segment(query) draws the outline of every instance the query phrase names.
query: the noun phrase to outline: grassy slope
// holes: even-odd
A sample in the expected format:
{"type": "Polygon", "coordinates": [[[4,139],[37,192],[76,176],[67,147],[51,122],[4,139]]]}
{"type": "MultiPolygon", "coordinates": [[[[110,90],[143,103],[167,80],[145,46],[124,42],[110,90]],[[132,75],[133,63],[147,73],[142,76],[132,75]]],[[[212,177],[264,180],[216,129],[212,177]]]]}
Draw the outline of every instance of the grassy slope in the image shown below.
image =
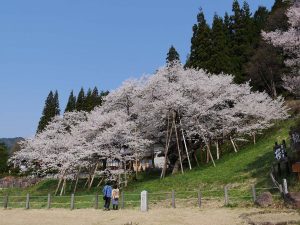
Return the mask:
{"type": "Polygon", "coordinates": [[[288,120],[278,124],[260,137],[256,145],[250,143],[239,151],[238,153],[232,153],[222,156],[220,160],[216,161],[216,169],[211,165],[207,165],[203,167],[193,169],[192,171],[187,172],[183,175],[179,174],[174,176],[169,176],[162,180],[158,179],[159,174],[156,174],[156,177],[144,175],[142,178],[135,182],[131,183],[126,190],[132,192],[139,192],[142,190],[147,190],[150,192],[165,191],[169,191],[173,189],[177,191],[181,191],[197,189],[200,186],[205,188],[205,189],[218,188],[230,183],[236,186],[244,186],[256,183],[258,187],[271,187],[269,172],[274,158],[273,151],[273,146],[275,141],[281,142],[284,139],[289,140],[288,134],[289,128],[294,122],[293,120],[288,120]]]}
{"type": "MultiPolygon", "coordinates": [[[[138,193],[143,190],[147,190],[151,193],[152,192],[170,191],[173,190],[179,191],[194,190],[200,186],[206,189],[217,188],[221,188],[226,184],[233,184],[236,186],[246,187],[248,188],[250,184],[256,183],[258,187],[271,187],[270,179],[269,175],[270,167],[273,161],[273,146],[275,141],[281,142],[282,138],[288,140],[288,134],[289,128],[294,122],[294,120],[289,120],[279,123],[259,138],[256,145],[250,143],[244,147],[237,153],[232,153],[222,156],[220,160],[216,161],[216,169],[210,164],[195,168],[191,171],[186,170],[184,175],[171,175],[162,180],[159,179],[160,174],[156,173],[150,174],[140,174],[138,181],[130,182],[128,187],[125,190],[126,193],[138,193]]],[[[54,193],[57,181],[42,181],[39,184],[24,190],[14,189],[0,191],[0,195],[6,192],[23,195],[26,193],[31,193],[35,195],[45,195],[48,193],[54,193]]],[[[101,189],[99,188],[93,188],[88,191],[82,188],[84,181],[80,181],[77,193],[79,195],[93,194],[101,189]]],[[[67,194],[71,193],[71,189],[67,189],[67,194]]]]}

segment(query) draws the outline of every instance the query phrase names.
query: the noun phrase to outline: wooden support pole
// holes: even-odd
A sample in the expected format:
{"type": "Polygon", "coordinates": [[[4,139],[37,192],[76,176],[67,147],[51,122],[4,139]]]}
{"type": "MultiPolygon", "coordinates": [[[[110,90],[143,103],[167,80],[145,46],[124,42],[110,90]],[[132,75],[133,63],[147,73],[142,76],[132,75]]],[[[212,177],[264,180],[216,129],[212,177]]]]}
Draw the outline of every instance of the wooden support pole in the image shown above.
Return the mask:
{"type": "Polygon", "coordinates": [[[26,198],[26,202],[25,209],[29,209],[30,207],[30,197],[29,193],[27,193],[26,198]]]}
{"type": "Polygon", "coordinates": [[[182,161],[180,148],[179,144],[179,140],[177,130],[175,118],[175,113],[173,113],[173,121],[175,130],[177,145],[178,152],[179,158],[181,169],[181,173],[184,174],[182,161]]]}
{"type": "Polygon", "coordinates": [[[217,161],[220,157],[219,146],[218,141],[215,141],[216,151],[217,155],[216,153],[217,157],[217,161]]]}
{"type": "Polygon", "coordinates": [[[179,120],[180,122],[181,130],[183,139],[186,152],[189,165],[189,169],[191,170],[192,169],[190,159],[188,150],[185,137],[184,134],[182,126],[181,119],[179,120]]]}
{"type": "Polygon", "coordinates": [[[4,197],[4,203],[3,201],[4,207],[4,209],[7,209],[8,208],[8,204],[9,198],[7,193],[4,197]]]}
{"type": "Polygon", "coordinates": [[[100,194],[96,193],[95,198],[95,204],[94,208],[97,209],[98,209],[99,205],[99,195],[100,194]]]}
{"type": "Polygon", "coordinates": [[[198,207],[201,208],[202,202],[202,196],[200,188],[199,187],[198,194],[198,207]]]}
{"type": "Polygon", "coordinates": [[[75,195],[76,192],[78,183],[81,170],[81,166],[80,165],[76,178],[76,180],[73,192],[75,195]]]}
{"type": "Polygon", "coordinates": [[[230,135],[230,140],[234,149],[234,150],[237,154],[237,149],[235,144],[231,136],[230,135]]]}
{"type": "Polygon", "coordinates": [[[51,195],[52,194],[48,193],[47,205],[47,209],[50,209],[51,207],[51,195]]]}
{"type": "Polygon", "coordinates": [[[255,204],[256,200],[256,190],[255,185],[253,185],[251,186],[252,194],[253,201],[255,204]]]}
{"type": "Polygon", "coordinates": [[[95,177],[95,175],[99,165],[99,162],[98,162],[95,167],[94,173],[93,174],[89,185],[88,188],[89,190],[91,188],[95,177]]]}
{"type": "Polygon", "coordinates": [[[75,207],[75,200],[74,193],[72,193],[71,196],[71,201],[70,208],[72,211],[75,207]]]}
{"type": "Polygon", "coordinates": [[[66,178],[62,179],[64,180],[63,183],[60,194],[61,197],[63,195],[66,184],[66,178]]]}
{"type": "Polygon", "coordinates": [[[167,134],[166,141],[165,153],[164,160],[164,164],[161,175],[161,179],[165,177],[165,175],[167,167],[167,157],[170,143],[173,129],[173,121],[172,123],[170,131],[170,134],[169,131],[169,116],[168,118],[167,134]]]}
{"type": "Polygon", "coordinates": [[[59,180],[55,193],[56,196],[58,192],[59,191],[60,185],[62,181],[63,178],[61,177],[59,180]]]}
{"type": "Polygon", "coordinates": [[[214,161],[213,157],[211,153],[209,144],[207,142],[206,146],[207,144],[207,150],[211,159],[213,163],[214,167],[216,167],[216,165],[214,161]]]}
{"type": "Polygon", "coordinates": [[[229,202],[228,193],[228,189],[227,184],[224,188],[224,192],[225,202],[225,206],[227,206],[229,202]]]}
{"type": "Polygon", "coordinates": [[[279,189],[280,193],[283,193],[283,188],[282,184],[279,184],[279,189]]]}
{"type": "Polygon", "coordinates": [[[125,205],[125,195],[124,197],[125,192],[123,190],[121,193],[121,209],[124,209],[125,205]]]}
{"type": "Polygon", "coordinates": [[[172,194],[172,208],[176,208],[175,197],[175,192],[173,189],[172,194]]]}
{"type": "Polygon", "coordinates": [[[289,193],[288,190],[287,180],[285,179],[283,179],[283,191],[284,195],[288,194],[289,193]]]}
{"type": "Polygon", "coordinates": [[[102,177],[97,186],[98,187],[101,185],[104,179],[104,177],[102,177]]]}

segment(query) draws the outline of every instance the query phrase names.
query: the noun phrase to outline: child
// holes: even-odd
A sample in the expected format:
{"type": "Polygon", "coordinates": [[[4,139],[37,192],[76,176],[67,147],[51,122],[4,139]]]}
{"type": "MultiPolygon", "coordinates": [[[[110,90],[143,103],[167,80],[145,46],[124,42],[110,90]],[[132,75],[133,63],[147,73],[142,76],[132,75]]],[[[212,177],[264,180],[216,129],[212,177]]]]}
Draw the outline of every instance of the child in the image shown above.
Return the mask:
{"type": "Polygon", "coordinates": [[[119,190],[117,186],[118,185],[114,185],[112,192],[112,198],[113,210],[118,210],[118,204],[119,194],[119,190]]]}

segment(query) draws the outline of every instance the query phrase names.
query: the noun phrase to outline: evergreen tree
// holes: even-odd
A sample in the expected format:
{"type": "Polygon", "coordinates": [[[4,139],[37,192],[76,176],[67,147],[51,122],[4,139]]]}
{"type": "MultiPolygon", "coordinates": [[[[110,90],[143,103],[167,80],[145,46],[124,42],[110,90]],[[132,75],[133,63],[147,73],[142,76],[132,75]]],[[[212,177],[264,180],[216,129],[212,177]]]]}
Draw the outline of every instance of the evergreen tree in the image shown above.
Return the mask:
{"type": "Polygon", "coordinates": [[[54,95],[52,91],[51,90],[45,102],[45,105],[43,111],[42,116],[40,119],[37,130],[37,133],[43,131],[44,129],[52,119],[54,116],[59,115],[60,111],[59,106],[58,92],[56,91],[54,95]]]}
{"type": "Polygon", "coordinates": [[[211,56],[211,52],[210,33],[210,29],[205,19],[204,13],[201,9],[197,16],[197,22],[198,23],[193,26],[193,35],[191,41],[191,48],[190,55],[186,63],[186,67],[193,68],[202,68],[206,69],[208,65],[208,62],[211,56]]]}
{"type": "Polygon", "coordinates": [[[89,88],[86,95],[85,101],[85,105],[84,109],[85,108],[84,110],[88,112],[92,111],[94,109],[95,105],[94,99],[93,98],[91,89],[89,88]]]}
{"type": "Polygon", "coordinates": [[[172,65],[172,63],[176,61],[179,62],[180,62],[180,58],[179,54],[176,50],[173,45],[169,48],[168,54],[167,52],[166,64],[168,65],[172,65]]]}
{"type": "Polygon", "coordinates": [[[76,105],[76,110],[79,111],[84,111],[85,109],[85,95],[84,90],[82,87],[78,95],[76,105]]]}
{"type": "Polygon", "coordinates": [[[281,76],[288,72],[284,64],[284,59],[282,51],[280,48],[277,48],[270,44],[265,42],[260,35],[261,30],[272,31],[278,29],[285,29],[288,27],[287,18],[285,14],[288,4],[282,0],[276,0],[274,6],[269,14],[266,19],[266,10],[261,8],[256,11],[254,15],[254,18],[256,29],[258,36],[258,43],[254,51],[254,54],[249,61],[245,66],[245,71],[247,76],[246,80],[251,80],[251,84],[256,90],[265,91],[274,98],[282,91],[281,85],[282,81],[281,76]]]}
{"type": "Polygon", "coordinates": [[[76,96],[74,96],[73,90],[72,90],[69,96],[68,102],[66,108],[65,107],[65,112],[71,112],[76,110],[76,96]]]}
{"type": "Polygon", "coordinates": [[[8,151],[6,145],[4,143],[0,142],[0,174],[3,173],[7,172],[8,168],[7,162],[8,160],[8,151]]]}
{"type": "Polygon", "coordinates": [[[207,70],[212,73],[218,73],[218,74],[222,72],[227,73],[231,73],[232,70],[231,65],[230,51],[229,44],[230,44],[229,40],[227,36],[228,31],[226,26],[223,22],[222,18],[216,15],[215,14],[213,21],[213,23],[211,33],[211,56],[207,64],[207,70]]]}
{"type": "Polygon", "coordinates": [[[55,116],[60,114],[60,110],[59,101],[58,91],[56,90],[55,92],[53,102],[54,100],[53,104],[54,108],[53,107],[54,114],[55,116]]]}
{"type": "Polygon", "coordinates": [[[99,91],[98,91],[97,87],[94,87],[92,94],[93,104],[94,102],[94,107],[101,106],[102,104],[102,97],[103,96],[99,95],[99,91]]]}
{"type": "Polygon", "coordinates": [[[238,84],[244,81],[244,76],[243,67],[248,61],[251,56],[254,37],[253,19],[252,19],[248,3],[244,1],[243,7],[241,8],[238,1],[234,0],[232,8],[233,14],[231,17],[232,34],[232,60],[234,67],[233,72],[234,70],[235,80],[238,84]]]}

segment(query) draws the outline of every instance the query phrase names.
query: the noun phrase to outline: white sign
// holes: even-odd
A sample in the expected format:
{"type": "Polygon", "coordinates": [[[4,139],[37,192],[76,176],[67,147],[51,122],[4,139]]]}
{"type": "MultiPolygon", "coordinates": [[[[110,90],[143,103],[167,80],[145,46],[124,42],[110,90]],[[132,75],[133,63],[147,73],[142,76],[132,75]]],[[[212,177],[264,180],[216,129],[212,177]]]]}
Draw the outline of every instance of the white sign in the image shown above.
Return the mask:
{"type": "Polygon", "coordinates": [[[147,191],[142,191],[141,194],[141,211],[143,212],[147,212],[148,210],[148,195],[147,191]]]}

